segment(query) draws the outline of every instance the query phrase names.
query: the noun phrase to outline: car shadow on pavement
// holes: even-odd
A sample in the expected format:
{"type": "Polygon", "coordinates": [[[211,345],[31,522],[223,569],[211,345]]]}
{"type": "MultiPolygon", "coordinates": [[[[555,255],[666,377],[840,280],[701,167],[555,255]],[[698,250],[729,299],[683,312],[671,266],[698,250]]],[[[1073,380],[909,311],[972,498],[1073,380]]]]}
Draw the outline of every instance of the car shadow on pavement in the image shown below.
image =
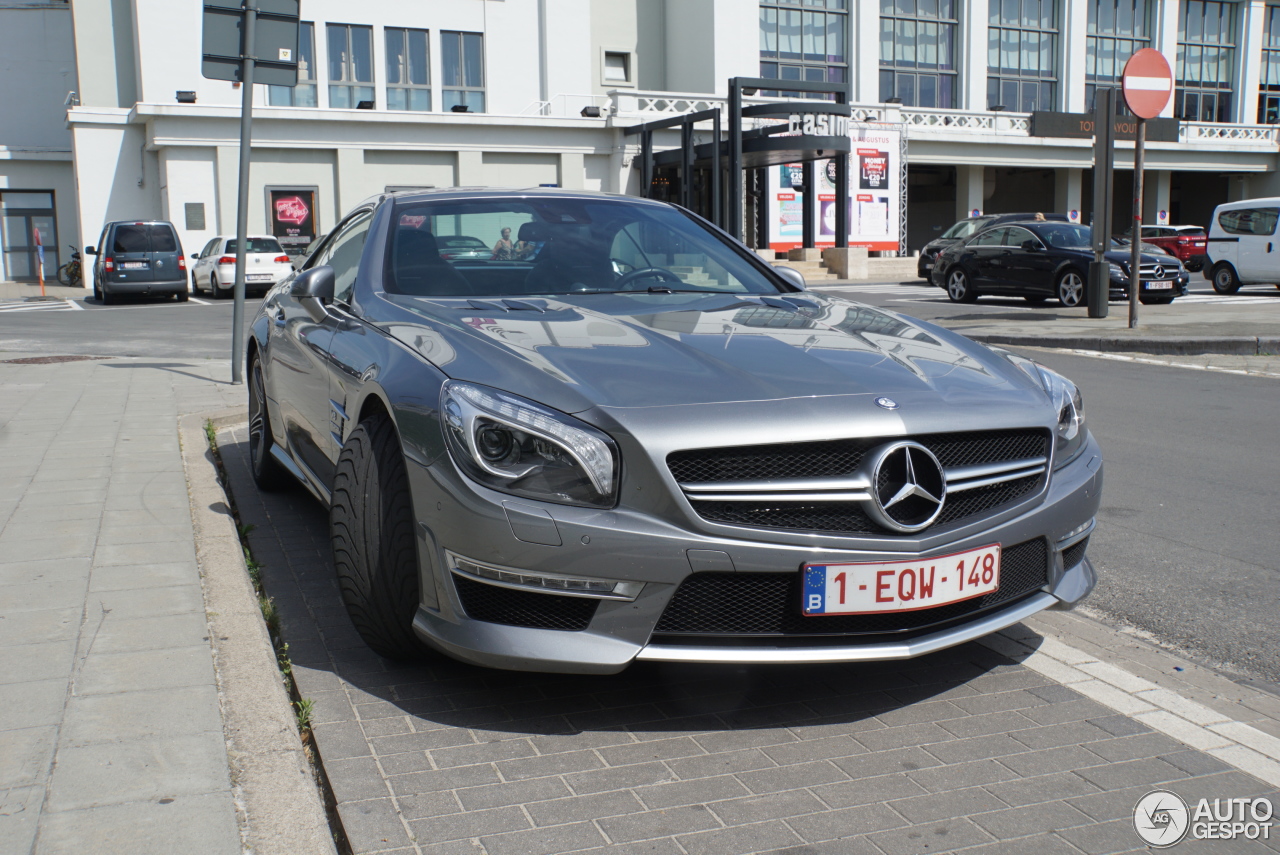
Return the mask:
{"type": "MultiPolygon", "coordinates": [[[[191,362],[154,362],[121,361],[104,363],[107,367],[114,368],[136,369],[143,368],[163,370],[193,378],[205,383],[212,383],[216,385],[232,385],[226,380],[214,379],[204,375],[177,369],[193,367],[191,362]]],[[[131,357],[109,357],[113,359],[131,360],[131,357]]]]}
{"type": "MultiPolygon", "coordinates": [[[[264,586],[280,614],[281,631],[303,696],[315,695],[318,723],[359,722],[368,739],[386,733],[387,724],[373,721],[410,715],[414,732],[454,728],[471,729],[479,742],[514,735],[575,735],[587,732],[682,733],[814,727],[836,723],[879,729],[890,723],[937,728],[938,702],[960,701],[954,716],[964,717],[965,698],[979,699],[980,691],[968,685],[977,677],[1019,667],[1007,658],[975,642],[910,661],[793,666],[723,666],[639,663],[616,675],[573,675],[500,671],[459,663],[441,656],[409,664],[384,659],[365,647],[347,617],[332,569],[326,511],[299,486],[264,495],[253,484],[247,466],[247,444],[243,430],[220,433],[218,445],[241,524],[253,527],[248,536],[254,559],[260,564],[264,586]]],[[[319,738],[320,755],[327,756],[323,726],[319,738]]]]}

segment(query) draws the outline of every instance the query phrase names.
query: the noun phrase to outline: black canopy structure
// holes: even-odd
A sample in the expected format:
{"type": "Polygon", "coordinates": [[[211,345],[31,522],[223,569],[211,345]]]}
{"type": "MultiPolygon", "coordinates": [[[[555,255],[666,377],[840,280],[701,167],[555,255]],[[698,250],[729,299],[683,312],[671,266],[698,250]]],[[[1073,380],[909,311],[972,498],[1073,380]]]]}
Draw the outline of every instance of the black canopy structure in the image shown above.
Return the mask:
{"type": "Polygon", "coordinates": [[[683,206],[699,213],[743,240],[744,172],[782,164],[803,163],[803,247],[814,248],[815,161],[826,159],[833,161],[836,190],[835,246],[848,246],[848,156],[852,150],[849,131],[851,118],[847,84],[737,77],[729,79],[728,120],[724,122],[720,106],[625,128],[625,135],[640,135],[641,196],[655,196],[655,169],[670,170],[679,186],[669,197],[683,206]],[[743,96],[785,87],[786,91],[833,96],[834,100],[790,101],[743,106],[743,96]],[[681,147],[657,153],[653,149],[653,132],[678,126],[681,130],[681,147]],[[744,120],[754,118],[784,118],[784,123],[743,131],[744,120]],[[694,137],[695,124],[712,121],[711,141],[696,145],[694,137]],[[699,182],[700,171],[707,179],[699,182]]]}

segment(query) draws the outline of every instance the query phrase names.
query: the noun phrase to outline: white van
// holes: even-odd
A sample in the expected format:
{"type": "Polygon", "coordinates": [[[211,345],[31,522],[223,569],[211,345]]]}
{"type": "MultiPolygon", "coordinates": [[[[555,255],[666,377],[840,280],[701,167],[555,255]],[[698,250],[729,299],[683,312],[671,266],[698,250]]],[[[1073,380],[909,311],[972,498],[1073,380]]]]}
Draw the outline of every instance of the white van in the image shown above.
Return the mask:
{"type": "Polygon", "coordinates": [[[1280,219],[1280,196],[1221,204],[1215,210],[1209,227],[1207,252],[1210,262],[1204,266],[1204,275],[1211,280],[1214,290],[1220,294],[1233,294],[1244,284],[1275,284],[1280,288],[1280,237],[1277,233],[1277,224],[1280,219]]]}

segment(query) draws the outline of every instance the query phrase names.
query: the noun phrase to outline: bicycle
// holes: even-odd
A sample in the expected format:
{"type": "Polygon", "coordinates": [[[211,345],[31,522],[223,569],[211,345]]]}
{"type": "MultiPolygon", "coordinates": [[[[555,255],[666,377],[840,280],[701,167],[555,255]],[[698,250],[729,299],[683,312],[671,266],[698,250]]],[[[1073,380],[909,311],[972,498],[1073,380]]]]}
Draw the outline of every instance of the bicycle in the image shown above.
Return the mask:
{"type": "Polygon", "coordinates": [[[72,250],[70,261],[58,268],[56,276],[59,283],[65,286],[78,287],[83,286],[83,279],[81,259],[81,254],[74,245],[70,245],[72,250]]]}

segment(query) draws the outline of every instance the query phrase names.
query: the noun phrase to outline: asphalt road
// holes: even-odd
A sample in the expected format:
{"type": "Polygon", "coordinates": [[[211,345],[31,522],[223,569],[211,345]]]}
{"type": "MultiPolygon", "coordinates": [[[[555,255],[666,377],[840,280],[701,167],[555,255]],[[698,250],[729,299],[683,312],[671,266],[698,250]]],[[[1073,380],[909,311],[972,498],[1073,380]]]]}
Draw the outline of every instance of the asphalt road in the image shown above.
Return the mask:
{"type": "MultiPolygon", "coordinates": [[[[1090,551],[1102,580],[1089,605],[1113,620],[1145,630],[1160,641],[1247,675],[1280,684],[1280,562],[1276,524],[1280,521],[1280,461],[1270,427],[1280,422],[1280,380],[1097,359],[1043,351],[1031,355],[1074,379],[1084,391],[1090,427],[1103,445],[1106,465],[1103,505],[1090,551]]],[[[81,309],[0,311],[0,351],[44,353],[227,359],[230,353],[232,305],[228,302],[152,302],[104,308],[89,301],[81,309]]],[[[955,312],[972,313],[974,306],[952,306],[942,295],[911,284],[859,288],[859,299],[920,317],[943,318],[955,312]]],[[[992,301],[990,311],[1007,311],[1021,301],[992,301]]],[[[257,299],[248,302],[245,317],[252,317],[257,299]]]]}

